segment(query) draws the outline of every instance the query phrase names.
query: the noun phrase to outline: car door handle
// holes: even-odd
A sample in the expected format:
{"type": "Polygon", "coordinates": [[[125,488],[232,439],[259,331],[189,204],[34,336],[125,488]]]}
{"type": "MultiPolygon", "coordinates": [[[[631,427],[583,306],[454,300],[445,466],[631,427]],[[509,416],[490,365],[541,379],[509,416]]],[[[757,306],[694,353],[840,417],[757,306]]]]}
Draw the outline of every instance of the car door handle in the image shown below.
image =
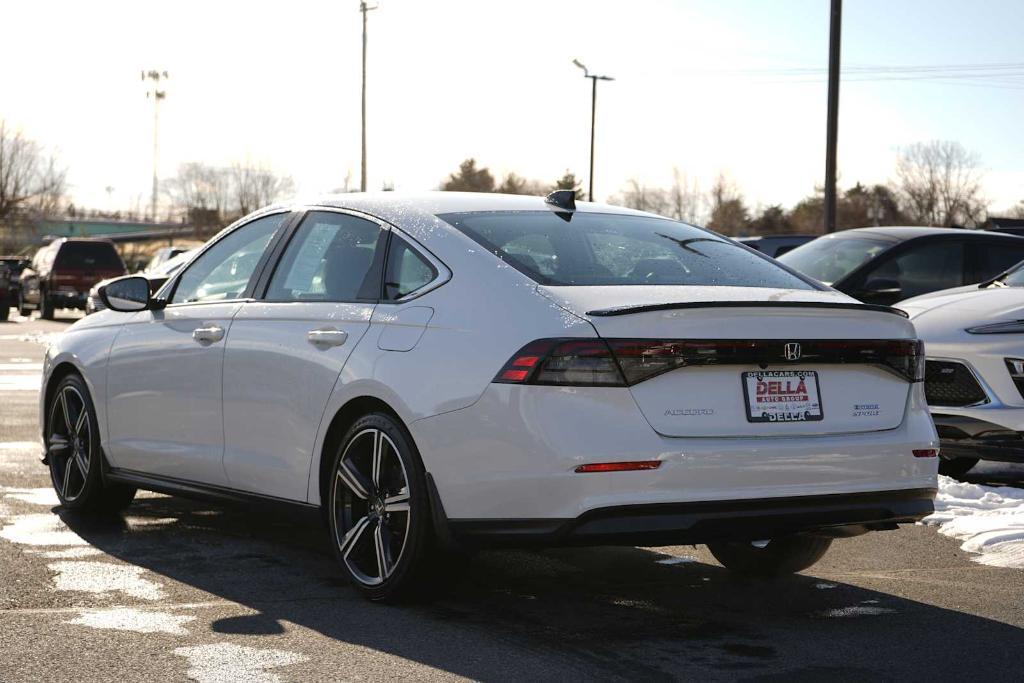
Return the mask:
{"type": "Polygon", "coordinates": [[[307,332],[307,340],[314,345],[327,346],[341,346],[347,341],[348,333],[334,328],[324,328],[311,330],[307,332]]]}
{"type": "Polygon", "coordinates": [[[212,343],[220,341],[224,336],[224,329],[216,325],[210,325],[212,326],[196,328],[191,335],[195,341],[201,343],[212,343]]]}

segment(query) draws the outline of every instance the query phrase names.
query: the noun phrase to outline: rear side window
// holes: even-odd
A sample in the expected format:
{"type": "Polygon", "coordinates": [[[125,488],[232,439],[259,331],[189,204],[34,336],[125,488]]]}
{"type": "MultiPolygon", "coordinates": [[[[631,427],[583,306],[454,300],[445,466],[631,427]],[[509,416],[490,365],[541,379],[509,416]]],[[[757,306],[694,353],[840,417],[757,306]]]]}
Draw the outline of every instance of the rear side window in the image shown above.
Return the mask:
{"type": "Polygon", "coordinates": [[[435,279],[437,272],[433,265],[415,250],[411,246],[407,241],[397,235],[393,234],[390,246],[384,286],[385,286],[385,300],[398,300],[423,287],[435,279]]]}
{"type": "Polygon", "coordinates": [[[125,266],[113,245],[106,242],[65,242],[58,251],[55,268],[76,268],[91,269],[124,270],[125,266]]]}
{"type": "Polygon", "coordinates": [[[774,288],[815,289],[809,283],[739,245],[705,230],[670,220],[651,217],[577,212],[567,221],[550,211],[489,212],[446,214],[438,216],[540,284],[556,286],[637,285],[707,285],[774,288]]]}
{"type": "Polygon", "coordinates": [[[377,301],[379,294],[380,270],[378,254],[384,236],[379,224],[343,213],[313,211],[308,214],[292,238],[270,282],[266,299],[280,301],[308,300],[317,301],[377,301]]]}
{"type": "Polygon", "coordinates": [[[1011,268],[1024,259],[1024,245],[1018,245],[1002,243],[984,243],[974,247],[977,259],[975,265],[975,272],[971,274],[971,282],[975,282],[989,279],[1011,268]]]}

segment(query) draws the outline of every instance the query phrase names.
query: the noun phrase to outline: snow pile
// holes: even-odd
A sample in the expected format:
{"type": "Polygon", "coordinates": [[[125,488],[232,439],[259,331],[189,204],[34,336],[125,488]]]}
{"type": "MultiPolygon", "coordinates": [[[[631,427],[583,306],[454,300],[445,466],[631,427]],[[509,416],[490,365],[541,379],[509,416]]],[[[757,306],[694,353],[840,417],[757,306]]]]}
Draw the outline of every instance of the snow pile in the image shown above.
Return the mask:
{"type": "Polygon", "coordinates": [[[1024,490],[1007,487],[992,487],[962,482],[940,475],[938,494],[935,501],[935,513],[924,519],[923,523],[937,526],[939,533],[962,541],[961,549],[980,555],[973,560],[982,564],[1004,567],[1024,568],[1024,490]]]}

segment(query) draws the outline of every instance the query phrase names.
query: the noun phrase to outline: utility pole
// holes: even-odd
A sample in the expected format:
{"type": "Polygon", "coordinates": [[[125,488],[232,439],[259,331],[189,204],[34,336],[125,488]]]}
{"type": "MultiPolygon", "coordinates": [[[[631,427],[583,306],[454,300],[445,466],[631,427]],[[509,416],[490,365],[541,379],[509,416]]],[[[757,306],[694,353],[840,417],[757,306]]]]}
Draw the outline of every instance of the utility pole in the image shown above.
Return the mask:
{"type": "Polygon", "coordinates": [[[160,89],[160,82],[169,78],[168,71],[149,70],[140,72],[143,83],[148,80],[152,81],[152,90],[147,90],[145,97],[149,98],[152,94],[154,104],[153,141],[153,166],[151,200],[151,215],[153,222],[157,220],[158,187],[159,117],[159,109],[160,101],[166,98],[166,91],[160,89]]]}
{"type": "Polygon", "coordinates": [[[836,228],[836,217],[837,197],[836,174],[840,62],[840,51],[842,0],[831,0],[829,46],[829,60],[827,110],[827,129],[824,210],[824,233],[833,233],[836,228]]]}
{"type": "Polygon", "coordinates": [[[590,150],[589,181],[588,200],[595,201],[594,194],[594,161],[595,139],[596,115],[596,104],[597,80],[613,81],[613,77],[601,75],[591,75],[585,66],[576,59],[574,59],[573,64],[584,71],[584,78],[590,78],[592,81],[592,100],[591,123],[590,150]]]}
{"type": "Polygon", "coordinates": [[[367,52],[367,12],[376,9],[376,5],[368,6],[365,0],[361,0],[359,10],[362,14],[362,82],[361,105],[361,167],[360,192],[367,192],[367,157],[366,134],[366,74],[367,52]]]}

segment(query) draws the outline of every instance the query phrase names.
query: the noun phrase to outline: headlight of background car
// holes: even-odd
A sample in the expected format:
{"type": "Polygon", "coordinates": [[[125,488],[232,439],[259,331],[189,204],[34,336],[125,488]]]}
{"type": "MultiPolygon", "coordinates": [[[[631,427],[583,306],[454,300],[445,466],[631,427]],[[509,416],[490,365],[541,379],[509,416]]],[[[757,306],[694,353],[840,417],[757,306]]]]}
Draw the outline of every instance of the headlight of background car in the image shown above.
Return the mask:
{"type": "Polygon", "coordinates": [[[968,328],[964,331],[974,334],[1001,334],[1024,333],[1024,320],[1009,321],[987,324],[968,328]]]}

